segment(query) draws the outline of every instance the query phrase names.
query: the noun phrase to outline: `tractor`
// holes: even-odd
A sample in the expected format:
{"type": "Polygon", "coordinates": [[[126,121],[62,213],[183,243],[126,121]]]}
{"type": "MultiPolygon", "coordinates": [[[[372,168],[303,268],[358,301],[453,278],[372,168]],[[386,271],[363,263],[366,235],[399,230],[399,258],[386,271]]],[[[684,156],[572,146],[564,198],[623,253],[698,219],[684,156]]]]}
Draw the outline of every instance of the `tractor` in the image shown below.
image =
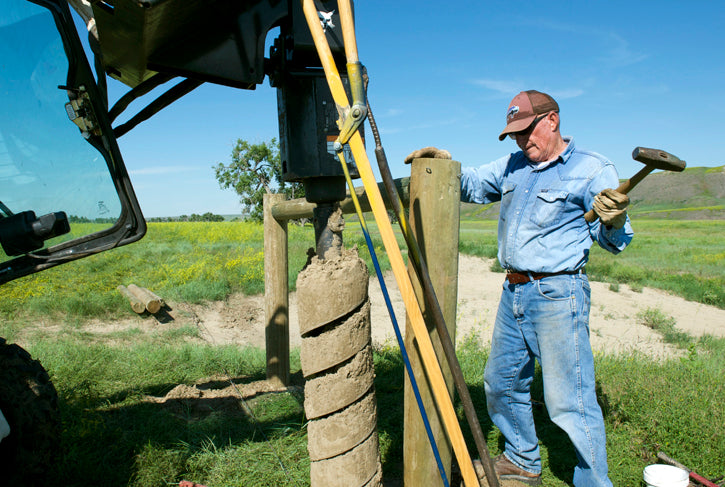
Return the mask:
{"type": "MultiPolygon", "coordinates": [[[[338,108],[332,98],[299,0],[42,0],[3,0],[0,10],[0,89],[4,105],[0,123],[0,246],[0,284],[65,263],[140,240],[147,229],[116,140],[203,83],[213,83],[250,91],[266,80],[277,89],[280,141],[284,179],[304,183],[308,201],[318,204],[315,228],[324,228],[332,205],[345,197],[345,177],[333,143],[340,132],[338,108]],[[112,123],[134,101],[142,98],[154,88],[172,86],[121,125],[112,123]],[[127,92],[109,107],[108,77],[128,87],[127,92]],[[78,221],[104,223],[102,230],[80,235],[73,227],[78,221]],[[264,40],[271,29],[280,32],[267,54],[264,40]]],[[[7,485],[42,485],[59,448],[60,426],[56,392],[42,365],[16,344],[0,339],[0,456],[7,485]]],[[[336,62],[345,62],[336,1],[317,1],[321,23],[336,62]]],[[[356,178],[355,160],[348,153],[344,163],[356,178]]],[[[346,90],[350,90],[349,79],[342,75],[346,90]]]]}

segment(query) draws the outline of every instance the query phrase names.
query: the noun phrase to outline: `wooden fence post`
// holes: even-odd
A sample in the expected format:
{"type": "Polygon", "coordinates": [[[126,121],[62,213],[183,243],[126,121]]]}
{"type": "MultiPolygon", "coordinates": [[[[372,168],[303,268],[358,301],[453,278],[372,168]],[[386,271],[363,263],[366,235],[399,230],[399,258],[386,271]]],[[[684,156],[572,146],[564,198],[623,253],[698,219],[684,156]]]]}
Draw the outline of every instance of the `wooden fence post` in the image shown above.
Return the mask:
{"type": "MultiPolygon", "coordinates": [[[[440,159],[417,159],[412,162],[410,184],[410,209],[409,220],[411,229],[419,244],[424,259],[451,338],[455,342],[455,325],[457,301],[459,223],[460,217],[460,162],[440,159]]],[[[421,417],[409,380],[406,373],[404,393],[404,486],[442,486],[443,484],[421,417]]],[[[450,480],[452,450],[436,407],[429,384],[422,366],[415,339],[407,322],[405,341],[411,364],[440,454],[450,480]]],[[[423,305],[422,310],[437,357],[445,357],[431,312],[423,305]]],[[[451,397],[454,397],[454,384],[451,372],[446,361],[442,359],[441,366],[451,397]]],[[[424,303],[422,290],[414,277],[414,284],[419,303],[424,303]]],[[[414,274],[414,270],[409,267],[409,273],[414,274]]]]}
{"type": "Polygon", "coordinates": [[[266,370],[267,380],[287,387],[290,382],[289,343],[288,248],[287,220],[278,220],[273,217],[272,212],[273,205],[286,199],[283,194],[264,194],[264,255],[265,289],[265,326],[266,370]]]}

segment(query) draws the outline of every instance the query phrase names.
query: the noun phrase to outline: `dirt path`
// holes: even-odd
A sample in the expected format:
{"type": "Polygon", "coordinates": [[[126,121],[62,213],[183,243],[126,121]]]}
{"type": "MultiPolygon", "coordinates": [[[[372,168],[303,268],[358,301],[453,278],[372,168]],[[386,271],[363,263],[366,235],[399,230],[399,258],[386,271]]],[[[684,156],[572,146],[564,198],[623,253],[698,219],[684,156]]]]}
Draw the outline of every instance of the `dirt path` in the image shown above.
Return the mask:
{"type": "MultiPolygon", "coordinates": [[[[625,285],[620,285],[617,292],[610,290],[608,284],[592,281],[592,304],[590,322],[592,344],[595,351],[605,353],[620,353],[636,350],[656,358],[679,353],[675,348],[662,342],[660,334],[639,323],[638,313],[650,309],[658,309],[665,315],[674,318],[677,328],[697,337],[706,333],[720,337],[725,336],[725,310],[688,301],[664,292],[646,288],[641,292],[635,292],[625,285]]],[[[177,325],[190,320],[196,322],[204,339],[215,344],[235,343],[264,347],[264,328],[263,297],[235,294],[225,302],[217,302],[206,305],[176,305],[170,313],[177,325]]],[[[482,344],[489,344],[504,275],[491,271],[492,260],[460,255],[459,271],[457,339],[475,334],[482,344]]],[[[395,336],[377,279],[372,278],[370,284],[372,333],[374,344],[395,343],[395,336]]],[[[392,274],[388,274],[386,280],[398,322],[403,330],[405,325],[404,307],[392,274]]],[[[296,296],[293,292],[290,296],[290,341],[292,347],[299,346],[300,340],[297,319],[296,296]]]]}

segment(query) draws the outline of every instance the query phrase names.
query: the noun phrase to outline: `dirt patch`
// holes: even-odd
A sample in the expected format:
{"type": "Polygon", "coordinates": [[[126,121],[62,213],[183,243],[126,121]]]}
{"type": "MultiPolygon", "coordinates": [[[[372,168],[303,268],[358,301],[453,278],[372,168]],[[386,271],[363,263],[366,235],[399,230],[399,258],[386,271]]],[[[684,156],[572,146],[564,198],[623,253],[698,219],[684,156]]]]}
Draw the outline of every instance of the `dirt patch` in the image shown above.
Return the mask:
{"type": "Polygon", "coordinates": [[[260,295],[249,296],[239,293],[230,296],[227,300],[207,303],[200,305],[193,305],[182,303],[170,306],[174,307],[169,313],[177,323],[192,323],[198,327],[200,336],[204,340],[213,344],[246,344],[259,347],[264,347],[264,297],[260,295]]]}
{"type": "Polygon", "coordinates": [[[301,397],[302,389],[301,385],[292,385],[288,387],[279,386],[265,380],[254,381],[245,383],[245,378],[230,379],[221,376],[204,379],[191,385],[181,384],[176,386],[163,396],[146,396],[145,401],[158,404],[187,421],[202,418],[214,413],[222,413],[226,415],[247,416],[239,399],[252,402],[258,397],[272,393],[291,393],[301,397]]]}
{"type": "MultiPolygon", "coordinates": [[[[680,353],[676,348],[663,342],[660,334],[639,323],[637,314],[648,309],[658,309],[663,313],[674,318],[677,328],[695,337],[709,334],[720,337],[725,336],[725,310],[689,301],[662,291],[646,288],[639,292],[635,292],[625,285],[619,285],[619,291],[612,291],[607,283],[591,282],[592,292],[592,302],[590,318],[591,341],[593,349],[599,353],[615,354],[636,351],[655,357],[671,356],[680,353]]],[[[459,259],[459,271],[457,325],[456,333],[457,341],[473,335],[483,345],[489,345],[504,278],[502,273],[492,271],[493,260],[461,255],[459,259]]],[[[370,299],[373,304],[372,317],[373,343],[394,342],[395,338],[377,280],[371,278],[370,299]]],[[[385,278],[400,326],[404,329],[405,321],[404,307],[392,276],[388,274],[385,278]]]]}
{"type": "MultiPolygon", "coordinates": [[[[640,323],[637,314],[650,309],[657,309],[674,319],[677,329],[696,337],[708,334],[719,337],[725,336],[725,310],[689,301],[660,290],[645,288],[640,292],[620,283],[618,291],[614,291],[605,283],[592,281],[592,301],[590,321],[591,341],[594,350],[599,353],[618,354],[637,351],[653,357],[665,357],[680,354],[680,350],[663,342],[661,335],[640,323]]],[[[247,296],[236,294],[226,301],[200,305],[178,305],[175,314],[180,321],[194,319],[198,325],[203,339],[214,344],[234,343],[264,348],[265,342],[263,296],[247,296]]],[[[456,337],[459,343],[463,338],[474,336],[483,346],[489,344],[504,278],[503,274],[491,270],[493,260],[461,255],[459,262],[459,281],[456,337]]],[[[377,279],[371,276],[369,288],[373,345],[397,344],[389,315],[377,279]]],[[[387,273],[385,279],[398,324],[405,333],[405,309],[392,273],[387,273]]],[[[301,342],[297,317],[297,293],[290,293],[290,346],[299,347],[301,342]]]]}
{"type": "MultiPolygon", "coordinates": [[[[663,342],[658,333],[639,323],[638,313],[651,309],[657,309],[674,319],[677,329],[696,337],[708,334],[719,337],[725,336],[725,310],[689,301],[662,291],[645,288],[639,293],[624,285],[619,285],[619,291],[612,291],[606,283],[592,282],[592,301],[590,321],[592,347],[597,353],[615,354],[638,351],[653,357],[673,356],[683,352],[663,342]]],[[[195,305],[171,302],[161,319],[146,315],[108,322],[91,321],[82,326],[81,331],[91,333],[102,339],[137,328],[142,333],[167,333],[185,327],[198,327],[198,338],[189,338],[217,345],[232,344],[265,348],[264,313],[264,297],[235,294],[224,301],[195,305]]],[[[502,273],[491,271],[492,260],[462,255],[459,261],[459,282],[456,338],[459,343],[462,338],[473,336],[483,345],[489,344],[504,277],[502,273]]],[[[370,277],[369,292],[371,304],[371,328],[373,345],[397,344],[393,328],[377,279],[370,277]]],[[[391,272],[385,278],[398,323],[403,331],[405,327],[404,305],[391,272]]],[[[297,294],[292,292],[289,297],[290,311],[290,347],[299,347],[301,342],[297,314],[297,294]]],[[[47,333],[50,325],[45,325],[42,332],[47,333]]]]}

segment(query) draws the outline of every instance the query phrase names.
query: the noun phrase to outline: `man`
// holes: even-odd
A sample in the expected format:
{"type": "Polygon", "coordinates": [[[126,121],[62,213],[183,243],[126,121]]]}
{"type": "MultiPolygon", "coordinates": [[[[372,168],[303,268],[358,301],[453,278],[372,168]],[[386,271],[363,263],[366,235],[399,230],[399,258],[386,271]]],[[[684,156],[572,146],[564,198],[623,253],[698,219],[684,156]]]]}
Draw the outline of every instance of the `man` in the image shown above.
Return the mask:
{"type": "MultiPolygon", "coordinates": [[[[478,168],[463,168],[461,183],[463,201],[483,204],[501,200],[498,230],[498,259],[507,272],[500,301],[484,378],[489,415],[505,438],[505,451],[495,461],[495,469],[501,479],[513,479],[532,485],[541,484],[541,460],[533,419],[530,387],[533,380],[535,359],[539,361],[542,370],[545,403],[551,419],[568,434],[575,448],[578,462],[574,472],[574,486],[612,486],[608,473],[603,415],[597,402],[592,351],[589,340],[590,287],[584,270],[593,241],[614,254],[623,250],[631,240],[633,234],[626,212],[628,197],[611,189],[618,187],[618,176],[613,164],[599,154],[583,151],[575,147],[573,139],[560,134],[559,105],[550,95],[533,90],[518,93],[509,106],[506,117],[507,123],[499,138],[511,137],[521,150],[478,168]],[[600,219],[588,224],[583,215],[592,207],[600,219]]],[[[451,158],[448,152],[429,147],[410,153],[405,162],[418,157],[451,158]]]]}

